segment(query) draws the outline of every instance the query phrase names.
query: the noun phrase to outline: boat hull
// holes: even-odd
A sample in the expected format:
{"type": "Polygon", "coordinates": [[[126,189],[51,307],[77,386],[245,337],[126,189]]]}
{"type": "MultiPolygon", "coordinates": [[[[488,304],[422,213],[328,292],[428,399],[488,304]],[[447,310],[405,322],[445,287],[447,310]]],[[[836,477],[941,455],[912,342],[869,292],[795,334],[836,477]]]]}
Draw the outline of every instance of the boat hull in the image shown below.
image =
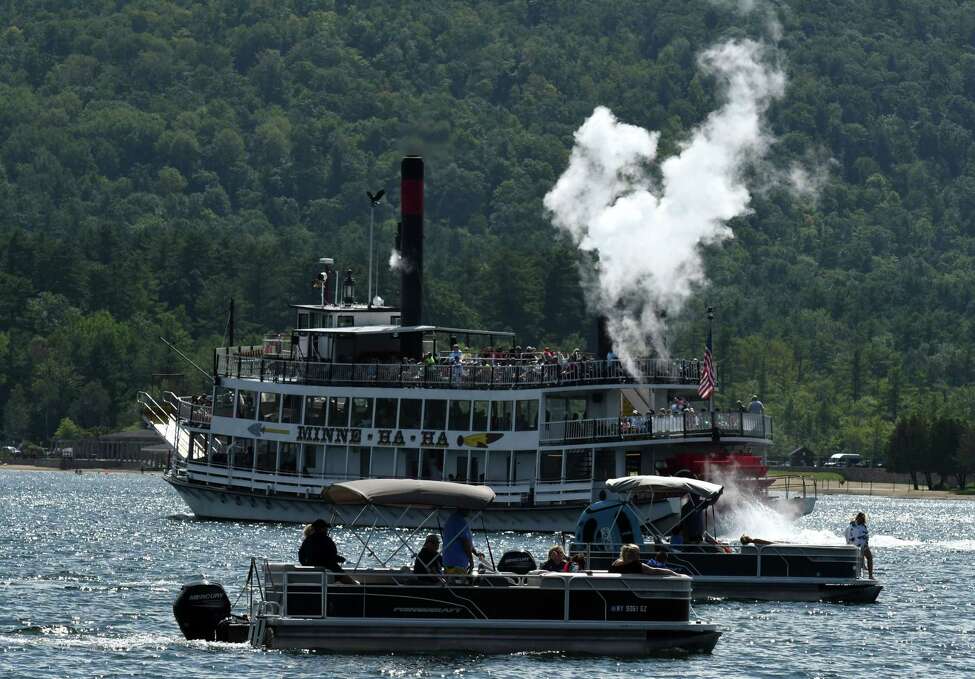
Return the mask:
{"type": "MultiPolygon", "coordinates": [[[[258,522],[309,523],[319,518],[327,518],[334,524],[347,524],[353,521],[362,508],[348,505],[341,506],[329,504],[320,498],[251,493],[242,490],[200,485],[167,474],[164,479],[174,488],[197,518],[204,519],[258,522]]],[[[523,532],[555,532],[572,530],[584,505],[580,503],[539,507],[490,507],[482,512],[483,526],[479,520],[477,528],[490,531],[509,530],[523,532]]],[[[427,519],[429,512],[421,509],[410,509],[402,511],[387,510],[375,525],[387,527],[416,528],[427,519]]],[[[638,510],[649,520],[656,521],[678,514],[680,507],[676,498],[655,503],[638,506],[638,510]]]]}
{"type": "Polygon", "coordinates": [[[763,577],[747,578],[730,578],[693,576],[693,599],[698,602],[719,599],[750,600],[759,601],[803,601],[810,602],[821,601],[837,603],[871,603],[875,602],[883,588],[874,581],[857,579],[849,581],[824,580],[815,578],[795,578],[779,579],[763,577]]]}
{"type": "Polygon", "coordinates": [[[259,645],[269,649],[310,650],[321,652],[406,652],[410,653],[471,652],[494,654],[518,652],[555,652],[580,655],[619,656],[641,656],[665,653],[710,653],[721,635],[714,626],[702,624],[684,625],[667,624],[631,626],[549,622],[535,624],[518,621],[452,621],[448,626],[439,621],[385,619],[352,620],[346,619],[313,621],[270,618],[264,620],[264,633],[259,645]]]}

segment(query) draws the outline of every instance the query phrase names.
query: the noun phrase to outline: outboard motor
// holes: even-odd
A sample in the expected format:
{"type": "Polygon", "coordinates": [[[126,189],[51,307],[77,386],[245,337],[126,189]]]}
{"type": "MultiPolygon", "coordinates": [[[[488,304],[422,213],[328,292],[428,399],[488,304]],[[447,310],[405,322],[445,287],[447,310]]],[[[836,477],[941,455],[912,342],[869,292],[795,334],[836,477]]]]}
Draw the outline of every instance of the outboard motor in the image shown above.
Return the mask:
{"type": "Polygon", "coordinates": [[[197,639],[211,641],[215,640],[217,627],[220,622],[231,615],[230,601],[224,589],[220,584],[201,579],[184,585],[173,604],[174,615],[185,638],[189,640],[197,639]]]}
{"type": "Polygon", "coordinates": [[[537,564],[531,553],[527,551],[513,550],[504,553],[498,562],[497,569],[500,572],[505,572],[523,575],[537,569],[537,564]]]}

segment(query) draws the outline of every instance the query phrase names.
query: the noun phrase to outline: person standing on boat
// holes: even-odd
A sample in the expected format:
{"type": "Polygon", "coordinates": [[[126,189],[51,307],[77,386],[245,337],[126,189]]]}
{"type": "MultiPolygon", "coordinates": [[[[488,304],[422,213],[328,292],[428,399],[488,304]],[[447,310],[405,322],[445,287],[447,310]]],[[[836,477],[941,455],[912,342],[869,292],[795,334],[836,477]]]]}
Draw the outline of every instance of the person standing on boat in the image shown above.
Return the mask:
{"type": "Polygon", "coordinates": [[[845,532],[845,536],[847,544],[852,544],[859,547],[867,565],[869,578],[873,580],[873,562],[872,553],[869,547],[869,531],[867,527],[865,515],[863,512],[859,512],[850,523],[845,532]]]}
{"type": "Polygon", "coordinates": [[[759,399],[758,394],[753,394],[750,402],[748,408],[749,413],[754,414],[764,414],[764,405],[759,399]]]}
{"type": "Polygon", "coordinates": [[[469,574],[474,568],[474,557],[483,558],[483,554],[474,549],[472,534],[466,518],[466,511],[462,509],[456,509],[450,516],[444,526],[443,535],[444,539],[443,564],[445,574],[469,574]]]}
{"type": "MultiPolygon", "coordinates": [[[[324,519],[318,519],[306,526],[303,532],[304,538],[299,550],[299,563],[304,566],[323,568],[333,573],[342,574],[345,572],[340,564],[346,560],[338,555],[337,548],[334,542],[328,535],[329,524],[324,519]]],[[[341,582],[348,584],[357,584],[355,580],[346,575],[339,575],[336,579],[341,582]]]]}

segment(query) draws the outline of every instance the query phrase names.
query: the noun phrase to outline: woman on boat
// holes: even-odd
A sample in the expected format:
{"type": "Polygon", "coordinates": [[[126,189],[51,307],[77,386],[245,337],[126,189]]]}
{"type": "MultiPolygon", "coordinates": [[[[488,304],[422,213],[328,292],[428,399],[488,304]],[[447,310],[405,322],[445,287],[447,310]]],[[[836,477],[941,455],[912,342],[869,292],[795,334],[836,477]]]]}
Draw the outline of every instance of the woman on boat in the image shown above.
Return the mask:
{"type": "Polygon", "coordinates": [[[652,567],[640,561],[640,548],[634,544],[626,544],[621,547],[620,556],[609,568],[609,572],[613,573],[628,574],[639,574],[669,576],[677,576],[678,574],[672,570],[665,568],[658,568],[652,567]]]}
{"type": "Polygon", "coordinates": [[[566,572],[569,566],[569,562],[566,557],[564,550],[560,545],[553,545],[548,552],[548,560],[541,565],[540,570],[558,572],[566,572]]]}
{"type": "Polygon", "coordinates": [[[858,512],[847,528],[845,534],[847,544],[853,544],[860,548],[862,554],[867,565],[869,578],[873,580],[873,562],[872,553],[869,547],[869,531],[866,525],[866,520],[864,512],[858,512]]]}

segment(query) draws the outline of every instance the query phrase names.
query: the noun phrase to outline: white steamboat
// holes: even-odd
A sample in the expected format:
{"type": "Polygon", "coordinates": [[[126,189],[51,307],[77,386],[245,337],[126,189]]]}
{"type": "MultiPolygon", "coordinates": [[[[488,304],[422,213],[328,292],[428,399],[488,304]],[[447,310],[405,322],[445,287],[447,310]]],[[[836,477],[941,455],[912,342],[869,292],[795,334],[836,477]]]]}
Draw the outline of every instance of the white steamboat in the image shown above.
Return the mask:
{"type": "MultiPolygon", "coordinates": [[[[772,419],[764,414],[708,411],[706,403],[695,403],[702,365],[696,360],[643,358],[632,375],[613,359],[602,335],[597,356],[546,357],[539,352],[517,350],[513,333],[440,327],[421,323],[423,164],[417,157],[403,159],[400,252],[409,264],[402,275],[401,307],[355,303],[354,281],[348,272],[340,287],[323,282],[320,304],[294,304],[296,324],[289,336],[267,340],[260,346],[225,346],[214,350],[212,395],[196,398],[140,395],[146,418],[173,447],[172,463],[165,476],[198,518],[305,523],[334,512],[337,521],[352,520],[351,508],[327,505],[322,492],[334,483],[363,478],[407,478],[490,485],[497,499],[483,515],[487,530],[571,531],[582,508],[606,496],[605,480],[628,475],[657,473],[679,452],[760,450],[772,443],[772,419]],[[674,415],[667,410],[677,395],[696,408],[674,415]]],[[[679,515],[677,499],[640,507],[647,520],[679,515]]],[[[412,526],[420,519],[407,513],[396,518],[397,525],[412,526]]],[[[799,497],[797,513],[809,512],[813,498],[799,497]]]]}

